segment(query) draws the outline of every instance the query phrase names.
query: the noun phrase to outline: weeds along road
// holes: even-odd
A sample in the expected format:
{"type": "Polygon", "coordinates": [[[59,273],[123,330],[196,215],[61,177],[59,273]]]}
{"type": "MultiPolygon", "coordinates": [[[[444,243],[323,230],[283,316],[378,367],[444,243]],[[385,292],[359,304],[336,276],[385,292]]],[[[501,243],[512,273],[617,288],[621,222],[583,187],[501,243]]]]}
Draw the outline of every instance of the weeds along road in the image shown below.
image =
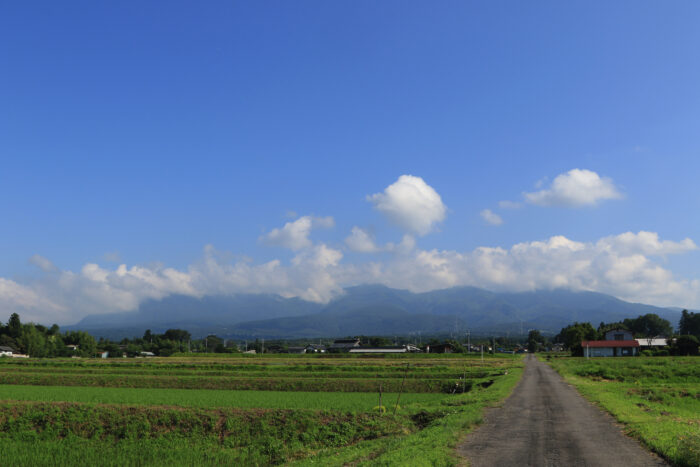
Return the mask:
{"type": "Polygon", "coordinates": [[[635,441],[625,436],[612,417],[590,404],[560,377],[551,367],[539,361],[532,355],[527,355],[523,377],[514,391],[501,408],[489,410],[482,426],[468,436],[458,448],[458,453],[475,467],[496,466],[500,467],[517,466],[632,466],[636,467],[668,465],[664,461],[645,450],[635,441]]]}

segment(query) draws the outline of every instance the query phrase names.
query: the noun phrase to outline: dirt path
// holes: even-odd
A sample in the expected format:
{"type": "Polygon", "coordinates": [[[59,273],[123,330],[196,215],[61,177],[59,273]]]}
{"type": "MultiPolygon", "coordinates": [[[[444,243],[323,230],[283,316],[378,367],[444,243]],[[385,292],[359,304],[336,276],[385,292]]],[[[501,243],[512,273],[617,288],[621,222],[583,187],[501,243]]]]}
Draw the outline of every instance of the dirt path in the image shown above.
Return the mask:
{"type": "Polygon", "coordinates": [[[636,467],[668,465],[661,459],[647,452],[635,441],[625,436],[612,417],[590,404],[560,377],[553,369],[530,355],[526,357],[526,364],[523,377],[512,395],[507,399],[502,408],[492,410],[487,414],[484,424],[469,436],[458,448],[458,453],[470,462],[473,467],[496,466],[500,467],[517,466],[632,466],[636,467]]]}

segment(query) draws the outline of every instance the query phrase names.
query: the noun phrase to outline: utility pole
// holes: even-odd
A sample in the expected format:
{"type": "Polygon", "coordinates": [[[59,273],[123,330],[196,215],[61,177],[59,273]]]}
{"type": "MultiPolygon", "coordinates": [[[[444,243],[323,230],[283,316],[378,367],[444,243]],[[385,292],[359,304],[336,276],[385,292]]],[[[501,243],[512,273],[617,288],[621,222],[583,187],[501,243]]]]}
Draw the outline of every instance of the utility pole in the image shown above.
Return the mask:
{"type": "Polygon", "coordinates": [[[470,336],[470,332],[468,329],[467,333],[468,345],[467,344],[468,350],[469,355],[471,353],[470,336]]]}

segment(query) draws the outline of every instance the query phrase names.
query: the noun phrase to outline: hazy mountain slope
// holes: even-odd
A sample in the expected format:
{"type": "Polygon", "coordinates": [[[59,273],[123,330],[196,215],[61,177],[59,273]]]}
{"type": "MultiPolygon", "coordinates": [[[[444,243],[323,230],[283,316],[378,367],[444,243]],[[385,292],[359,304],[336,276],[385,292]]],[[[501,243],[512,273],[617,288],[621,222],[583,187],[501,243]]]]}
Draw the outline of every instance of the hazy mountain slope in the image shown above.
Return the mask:
{"type": "Polygon", "coordinates": [[[216,296],[199,298],[176,296],[145,302],[134,312],[89,316],[68,329],[85,329],[95,334],[113,337],[117,334],[131,336],[140,334],[147,328],[158,331],[174,327],[189,329],[195,336],[210,333],[225,335],[272,337],[319,336],[342,336],[356,334],[404,334],[420,331],[424,333],[463,333],[468,329],[474,333],[488,334],[519,333],[535,328],[554,334],[573,321],[589,321],[596,326],[600,321],[611,322],[648,313],[655,313],[667,319],[676,327],[680,315],[678,311],[641,304],[629,303],[607,295],[591,292],[575,292],[563,290],[510,293],[498,293],[472,287],[460,287],[417,294],[378,285],[350,287],[343,294],[324,306],[295,298],[289,299],[274,295],[252,295],[216,296]]]}

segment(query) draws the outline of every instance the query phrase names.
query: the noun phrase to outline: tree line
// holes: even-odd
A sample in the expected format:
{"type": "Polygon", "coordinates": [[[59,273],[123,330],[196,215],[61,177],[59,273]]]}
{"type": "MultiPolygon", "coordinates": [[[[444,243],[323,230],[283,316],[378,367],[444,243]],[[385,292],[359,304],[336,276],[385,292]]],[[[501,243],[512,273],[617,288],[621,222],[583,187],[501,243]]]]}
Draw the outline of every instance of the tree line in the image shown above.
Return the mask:
{"type": "Polygon", "coordinates": [[[146,351],[158,356],[168,356],[174,353],[191,351],[198,352],[230,353],[239,351],[236,345],[227,345],[226,341],[214,335],[210,335],[202,339],[193,339],[187,330],[170,329],[161,334],[146,331],[142,338],[124,339],[118,342],[102,338],[98,340],[85,331],[72,331],[61,332],[57,323],[49,327],[33,323],[22,323],[18,313],[13,313],[6,324],[0,323],[0,346],[9,347],[15,352],[33,357],[94,357],[107,352],[107,357],[130,357],[143,356],[146,351]]]}

